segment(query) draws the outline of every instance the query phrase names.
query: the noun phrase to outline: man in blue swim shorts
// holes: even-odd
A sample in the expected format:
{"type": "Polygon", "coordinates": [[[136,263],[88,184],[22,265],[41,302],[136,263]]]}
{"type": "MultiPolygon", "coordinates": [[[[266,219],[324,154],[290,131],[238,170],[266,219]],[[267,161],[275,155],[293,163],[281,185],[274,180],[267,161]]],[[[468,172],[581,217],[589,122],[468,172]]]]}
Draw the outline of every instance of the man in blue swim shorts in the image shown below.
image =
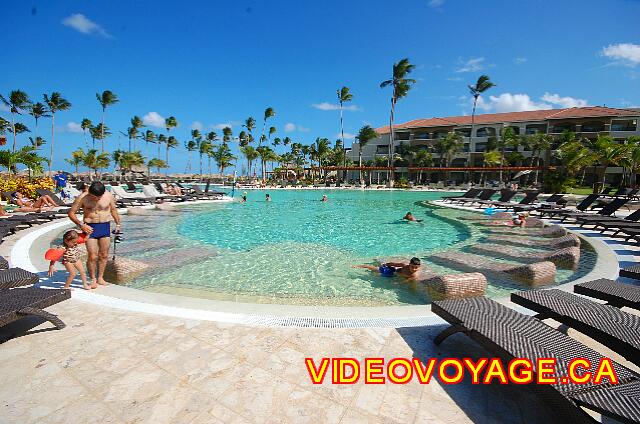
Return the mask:
{"type": "Polygon", "coordinates": [[[117,232],[121,230],[121,223],[113,195],[107,191],[103,183],[94,180],[89,187],[88,191],[77,197],[68,214],[71,221],[78,225],[83,232],[87,234],[86,245],[88,256],[87,265],[91,280],[91,288],[95,289],[100,285],[107,285],[103,277],[109,255],[111,230],[111,219],[115,220],[117,232]],[[77,214],[81,209],[83,217],[83,223],[78,219],[77,214]]]}

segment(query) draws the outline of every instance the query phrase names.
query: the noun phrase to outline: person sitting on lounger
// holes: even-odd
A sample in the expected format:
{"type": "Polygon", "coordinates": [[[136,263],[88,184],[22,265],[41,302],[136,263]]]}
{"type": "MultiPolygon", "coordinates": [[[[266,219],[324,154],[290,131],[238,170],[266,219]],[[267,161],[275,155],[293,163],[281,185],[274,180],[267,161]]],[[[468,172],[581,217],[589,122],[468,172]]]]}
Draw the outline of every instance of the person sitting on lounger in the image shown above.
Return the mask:
{"type": "Polygon", "coordinates": [[[409,280],[415,280],[419,279],[421,268],[421,262],[419,258],[413,257],[408,263],[398,262],[387,262],[382,264],[378,267],[366,264],[353,266],[356,268],[361,268],[370,270],[374,272],[378,272],[382,275],[389,276],[399,275],[409,280]]]}
{"type": "Polygon", "coordinates": [[[401,219],[412,222],[422,222],[422,220],[418,219],[417,219],[413,216],[411,212],[407,212],[405,216],[401,219]]]}
{"type": "Polygon", "coordinates": [[[12,199],[14,203],[18,206],[21,212],[32,212],[36,211],[38,212],[44,209],[51,207],[55,207],[58,205],[48,195],[40,196],[37,200],[33,201],[23,196],[20,192],[17,191],[12,194],[12,199]]]}

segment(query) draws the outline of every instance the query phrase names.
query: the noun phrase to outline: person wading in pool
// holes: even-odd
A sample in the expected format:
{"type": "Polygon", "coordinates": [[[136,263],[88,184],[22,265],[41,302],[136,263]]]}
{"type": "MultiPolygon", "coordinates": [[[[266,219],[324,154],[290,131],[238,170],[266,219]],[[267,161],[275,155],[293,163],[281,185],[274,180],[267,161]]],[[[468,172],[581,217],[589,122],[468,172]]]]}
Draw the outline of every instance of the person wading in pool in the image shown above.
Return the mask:
{"type": "Polygon", "coordinates": [[[413,257],[408,263],[396,262],[387,262],[378,267],[371,265],[357,265],[353,268],[362,268],[381,273],[383,276],[391,276],[398,275],[410,280],[416,280],[420,278],[421,262],[419,258],[413,257]]]}
{"type": "Polygon", "coordinates": [[[121,222],[113,195],[105,189],[104,184],[98,181],[93,181],[89,187],[87,192],[80,195],[74,202],[68,214],[70,220],[80,227],[83,232],[87,234],[86,245],[88,255],[87,266],[89,270],[92,288],[96,288],[98,284],[107,285],[103,278],[109,254],[111,229],[110,225],[111,217],[115,221],[117,232],[121,230],[121,222]],[[83,223],[78,218],[76,214],[82,209],[83,223]],[[96,275],[96,261],[97,263],[97,278],[96,275]]]}

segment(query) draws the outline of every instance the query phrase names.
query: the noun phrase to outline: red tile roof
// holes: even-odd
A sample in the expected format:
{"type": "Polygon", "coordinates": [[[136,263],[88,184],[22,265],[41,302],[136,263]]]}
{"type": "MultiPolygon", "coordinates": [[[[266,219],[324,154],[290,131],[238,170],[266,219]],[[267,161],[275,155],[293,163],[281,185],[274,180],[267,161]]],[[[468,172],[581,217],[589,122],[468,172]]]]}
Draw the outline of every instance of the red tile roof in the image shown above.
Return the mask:
{"type": "MultiPolygon", "coordinates": [[[[539,121],[553,119],[596,117],[635,116],[640,116],[640,111],[632,109],[611,108],[598,106],[586,107],[542,110],[486,114],[480,114],[475,116],[475,124],[488,124],[539,121]]],[[[405,129],[427,127],[437,127],[450,126],[471,125],[471,116],[455,116],[451,117],[438,117],[412,120],[404,123],[394,125],[394,129],[405,129]]],[[[389,132],[389,125],[375,129],[380,134],[385,134],[389,132]]]]}

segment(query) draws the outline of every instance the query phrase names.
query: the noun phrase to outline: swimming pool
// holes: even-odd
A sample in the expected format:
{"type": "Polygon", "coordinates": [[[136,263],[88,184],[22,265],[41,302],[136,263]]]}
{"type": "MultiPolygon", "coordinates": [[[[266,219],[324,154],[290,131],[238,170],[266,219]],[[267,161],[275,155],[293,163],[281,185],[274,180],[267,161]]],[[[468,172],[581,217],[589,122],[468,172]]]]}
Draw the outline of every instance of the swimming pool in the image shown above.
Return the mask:
{"type": "MultiPolygon", "coordinates": [[[[429,254],[448,249],[464,250],[466,246],[476,243],[481,235],[477,229],[458,219],[467,212],[425,207],[422,201],[440,198],[444,193],[424,192],[327,190],[328,202],[321,202],[322,190],[288,190],[272,191],[254,190],[247,193],[247,203],[204,204],[179,206],[177,211],[160,211],[148,216],[126,217],[124,227],[127,241],[117,247],[120,254],[152,264],[152,270],[130,283],[131,287],[150,291],[241,302],[314,305],[371,306],[424,304],[430,301],[422,291],[416,291],[398,279],[381,277],[366,270],[353,268],[357,264],[372,264],[376,258],[395,256],[406,258],[418,255],[434,271],[444,273],[459,273],[428,260],[429,254]],[[402,222],[400,218],[408,211],[425,221],[421,223],[402,222]],[[272,202],[264,201],[267,192],[271,195],[272,202]]],[[[517,287],[506,281],[491,281],[488,294],[492,296],[505,295],[517,287]]],[[[577,273],[586,272],[595,258],[586,253],[577,273]]],[[[559,270],[557,282],[563,282],[575,278],[576,272],[559,270]]]]}

